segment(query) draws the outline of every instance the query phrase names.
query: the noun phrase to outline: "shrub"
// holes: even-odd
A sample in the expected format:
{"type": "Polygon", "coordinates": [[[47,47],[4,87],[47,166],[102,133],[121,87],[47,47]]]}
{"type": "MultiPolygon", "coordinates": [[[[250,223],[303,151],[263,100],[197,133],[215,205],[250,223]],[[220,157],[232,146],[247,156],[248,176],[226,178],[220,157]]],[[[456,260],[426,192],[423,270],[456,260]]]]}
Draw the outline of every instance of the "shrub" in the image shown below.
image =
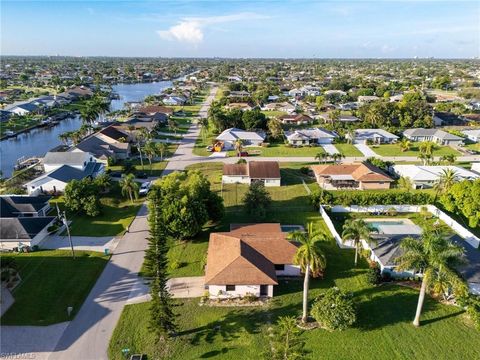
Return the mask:
{"type": "Polygon", "coordinates": [[[466,311],[468,315],[474,324],[475,328],[480,331],[480,298],[476,297],[471,297],[473,298],[469,299],[469,303],[467,306],[466,311]]]}
{"type": "Polygon", "coordinates": [[[382,276],[381,271],[379,266],[375,263],[374,265],[369,268],[366,274],[368,283],[372,285],[376,285],[382,282],[382,276]]]}
{"type": "Polygon", "coordinates": [[[356,320],[356,310],[351,295],[342,291],[337,286],[329,289],[323,294],[320,295],[315,301],[312,307],[311,313],[315,320],[324,327],[330,330],[343,330],[353,325],[356,320]]]}
{"type": "Polygon", "coordinates": [[[304,166],[300,168],[300,172],[303,174],[308,175],[310,171],[311,170],[307,167],[304,166]]]}
{"type": "Polygon", "coordinates": [[[181,262],[177,260],[175,260],[170,263],[170,269],[173,270],[179,269],[181,266],[181,262]]]}
{"type": "Polygon", "coordinates": [[[247,292],[243,297],[244,300],[250,303],[254,302],[258,300],[257,296],[254,295],[254,294],[247,292]]]}

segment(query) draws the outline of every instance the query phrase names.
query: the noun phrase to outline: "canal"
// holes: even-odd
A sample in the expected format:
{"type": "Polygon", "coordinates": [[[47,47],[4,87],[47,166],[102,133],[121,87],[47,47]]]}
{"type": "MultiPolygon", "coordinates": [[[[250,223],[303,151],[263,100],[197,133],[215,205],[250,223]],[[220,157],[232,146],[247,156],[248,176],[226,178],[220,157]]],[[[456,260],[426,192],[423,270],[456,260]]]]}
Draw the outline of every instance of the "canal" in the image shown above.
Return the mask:
{"type": "MultiPolygon", "coordinates": [[[[46,152],[62,143],[58,137],[61,133],[77,130],[82,124],[81,118],[77,117],[63,120],[56,126],[49,128],[38,128],[34,129],[29,132],[21,134],[14,138],[9,138],[1,141],[0,146],[0,168],[4,177],[10,177],[17,159],[23,156],[27,157],[38,156],[43,157],[46,152]]],[[[114,92],[119,93],[120,99],[111,101],[111,110],[119,110],[123,108],[125,102],[136,101],[141,101],[147,96],[153,94],[160,94],[164,89],[172,86],[172,81],[164,81],[160,82],[131,84],[120,84],[112,86],[114,92]]]]}

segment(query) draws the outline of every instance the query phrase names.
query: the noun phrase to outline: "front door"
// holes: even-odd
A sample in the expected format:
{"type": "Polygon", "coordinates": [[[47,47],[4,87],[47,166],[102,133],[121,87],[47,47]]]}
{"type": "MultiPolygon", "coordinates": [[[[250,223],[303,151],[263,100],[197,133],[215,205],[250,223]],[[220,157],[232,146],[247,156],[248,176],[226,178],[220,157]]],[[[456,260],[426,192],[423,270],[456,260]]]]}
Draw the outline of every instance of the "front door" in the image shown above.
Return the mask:
{"type": "Polygon", "coordinates": [[[260,285],[260,296],[268,296],[268,285],[260,285]]]}

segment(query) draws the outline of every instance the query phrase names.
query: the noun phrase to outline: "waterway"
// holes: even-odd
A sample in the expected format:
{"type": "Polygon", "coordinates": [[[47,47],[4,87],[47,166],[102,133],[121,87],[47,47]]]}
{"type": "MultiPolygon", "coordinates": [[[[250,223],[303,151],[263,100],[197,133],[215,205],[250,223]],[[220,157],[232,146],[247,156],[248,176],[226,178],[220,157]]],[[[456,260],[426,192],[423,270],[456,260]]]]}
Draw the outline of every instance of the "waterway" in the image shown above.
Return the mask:
{"type": "MultiPolygon", "coordinates": [[[[58,137],[61,133],[77,130],[82,124],[82,120],[78,117],[62,120],[58,125],[48,128],[37,128],[13,138],[4,139],[0,143],[0,168],[4,177],[10,177],[17,160],[23,156],[27,157],[38,156],[43,157],[46,152],[62,143],[58,137]]],[[[146,96],[154,94],[160,94],[164,89],[172,86],[172,81],[163,81],[161,82],[130,84],[120,84],[112,86],[114,92],[119,94],[120,99],[112,100],[111,105],[111,110],[121,110],[126,102],[137,101],[142,101],[146,96]]]]}

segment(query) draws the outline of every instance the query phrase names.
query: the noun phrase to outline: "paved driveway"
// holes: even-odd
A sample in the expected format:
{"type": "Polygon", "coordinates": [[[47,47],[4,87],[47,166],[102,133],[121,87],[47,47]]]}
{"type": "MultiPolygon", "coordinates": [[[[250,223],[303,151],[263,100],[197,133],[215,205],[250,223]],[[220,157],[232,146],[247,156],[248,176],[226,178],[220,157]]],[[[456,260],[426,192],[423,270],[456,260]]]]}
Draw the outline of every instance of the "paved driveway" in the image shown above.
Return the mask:
{"type": "Polygon", "coordinates": [[[321,146],[325,151],[326,153],[331,155],[336,154],[340,153],[339,152],[335,146],[331,144],[321,144],[321,146]]]}
{"type": "Polygon", "coordinates": [[[354,144],[354,145],[359,151],[363,153],[364,156],[369,157],[379,157],[379,155],[377,154],[365,144],[354,144]]]}
{"type": "MultiPolygon", "coordinates": [[[[107,237],[94,237],[76,236],[72,236],[72,242],[75,250],[82,250],[104,252],[105,249],[108,249],[112,253],[119,241],[119,239],[111,236],[107,237]]],[[[70,244],[67,236],[54,235],[46,237],[40,245],[40,248],[45,249],[55,249],[70,250],[70,244]]]]}

